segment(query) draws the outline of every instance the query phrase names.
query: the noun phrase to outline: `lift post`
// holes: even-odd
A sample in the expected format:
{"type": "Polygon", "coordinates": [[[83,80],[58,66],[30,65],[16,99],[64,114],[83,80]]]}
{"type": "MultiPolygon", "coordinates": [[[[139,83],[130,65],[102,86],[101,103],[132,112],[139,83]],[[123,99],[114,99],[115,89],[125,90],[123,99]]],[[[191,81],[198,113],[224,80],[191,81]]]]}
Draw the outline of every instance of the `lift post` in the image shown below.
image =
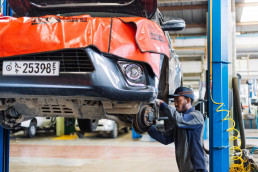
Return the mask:
{"type": "Polygon", "coordinates": [[[0,172],[8,172],[9,170],[9,130],[5,129],[0,126],[0,172]]]}
{"type": "Polygon", "coordinates": [[[8,0],[1,0],[1,5],[2,5],[0,10],[4,17],[5,16],[12,16],[12,11],[7,1],[8,0]]]}
{"type": "MultiPolygon", "coordinates": [[[[9,138],[10,131],[6,129],[5,129],[0,126],[0,172],[9,172],[9,138]]],[[[1,0],[1,7],[0,12],[4,15],[2,16],[7,16],[7,15],[11,16],[12,15],[12,11],[9,6],[9,5],[6,0],[1,0]]]]}
{"type": "MultiPolygon", "coordinates": [[[[228,22],[228,14],[229,10],[228,5],[229,4],[228,0],[209,0],[209,65],[209,71],[212,71],[212,83],[209,84],[213,100],[218,103],[224,103],[220,110],[224,109],[228,111],[228,92],[229,88],[228,83],[228,22]]],[[[227,112],[217,112],[216,109],[220,106],[213,103],[210,98],[209,103],[209,124],[210,128],[209,133],[209,147],[210,153],[209,164],[210,172],[229,171],[229,135],[227,131],[228,127],[228,121],[222,121],[227,114],[227,112]]]]}

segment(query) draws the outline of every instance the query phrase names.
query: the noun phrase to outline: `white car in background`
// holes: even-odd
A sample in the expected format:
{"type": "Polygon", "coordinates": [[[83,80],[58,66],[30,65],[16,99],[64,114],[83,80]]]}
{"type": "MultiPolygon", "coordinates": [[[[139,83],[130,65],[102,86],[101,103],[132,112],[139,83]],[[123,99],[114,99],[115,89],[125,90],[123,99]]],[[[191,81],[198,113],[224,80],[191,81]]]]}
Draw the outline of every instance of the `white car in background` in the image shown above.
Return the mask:
{"type": "Polygon", "coordinates": [[[81,132],[78,132],[79,136],[83,138],[85,132],[88,133],[99,133],[105,136],[107,136],[111,138],[117,138],[120,131],[127,133],[129,132],[129,127],[121,126],[115,121],[113,120],[105,119],[101,119],[97,121],[94,121],[91,125],[87,125],[86,127],[81,129],[79,126],[79,124],[81,121],[77,119],[76,122],[75,127],[76,125],[76,130],[81,132]],[[87,127],[89,128],[86,128],[87,127]]]}
{"type": "Polygon", "coordinates": [[[38,130],[42,130],[44,129],[46,130],[55,129],[56,119],[55,117],[48,118],[44,117],[36,117],[30,120],[25,121],[20,124],[20,128],[24,130],[24,134],[28,137],[32,138],[33,137],[36,135],[38,130]]]}
{"type": "Polygon", "coordinates": [[[98,121],[98,125],[96,129],[95,130],[96,132],[100,132],[104,134],[109,136],[111,138],[117,138],[118,135],[120,131],[124,131],[126,134],[129,130],[129,127],[122,126],[121,128],[118,124],[118,123],[112,120],[104,119],[102,119],[98,121]]]}

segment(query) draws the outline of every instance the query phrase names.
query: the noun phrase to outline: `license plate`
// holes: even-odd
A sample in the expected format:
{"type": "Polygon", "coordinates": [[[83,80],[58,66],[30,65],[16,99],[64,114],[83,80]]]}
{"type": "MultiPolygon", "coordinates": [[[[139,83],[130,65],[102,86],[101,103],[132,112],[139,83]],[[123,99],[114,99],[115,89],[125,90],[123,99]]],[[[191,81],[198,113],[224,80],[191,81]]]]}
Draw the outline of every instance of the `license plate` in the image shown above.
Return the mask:
{"type": "Polygon", "coordinates": [[[2,71],[3,71],[3,75],[7,75],[18,76],[16,75],[23,76],[58,76],[59,74],[60,62],[58,61],[4,61],[2,71]]]}

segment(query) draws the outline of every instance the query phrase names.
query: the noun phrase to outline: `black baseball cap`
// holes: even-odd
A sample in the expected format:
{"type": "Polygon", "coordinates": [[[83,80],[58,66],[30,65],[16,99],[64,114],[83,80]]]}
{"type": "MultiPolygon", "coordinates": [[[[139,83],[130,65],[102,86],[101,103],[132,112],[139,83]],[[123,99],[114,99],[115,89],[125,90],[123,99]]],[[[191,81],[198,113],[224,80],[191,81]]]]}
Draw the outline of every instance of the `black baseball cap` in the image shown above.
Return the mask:
{"type": "Polygon", "coordinates": [[[175,91],[175,93],[171,95],[172,99],[174,97],[182,96],[190,98],[194,101],[194,93],[192,89],[185,87],[178,87],[175,91]]]}

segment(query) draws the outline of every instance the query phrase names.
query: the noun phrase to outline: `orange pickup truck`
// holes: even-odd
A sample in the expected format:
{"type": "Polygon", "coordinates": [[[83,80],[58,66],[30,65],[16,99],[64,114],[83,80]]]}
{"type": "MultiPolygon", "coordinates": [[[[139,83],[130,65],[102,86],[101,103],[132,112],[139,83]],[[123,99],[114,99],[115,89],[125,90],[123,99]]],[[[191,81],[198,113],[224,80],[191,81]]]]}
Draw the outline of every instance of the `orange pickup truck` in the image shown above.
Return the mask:
{"type": "Polygon", "coordinates": [[[83,131],[92,131],[97,126],[98,120],[103,118],[115,120],[121,125],[133,125],[134,129],[140,133],[147,131],[150,125],[152,125],[155,119],[146,117],[146,112],[153,111],[155,117],[159,117],[153,104],[156,97],[167,100],[169,95],[181,84],[181,67],[177,57],[173,51],[168,31],[182,30],[185,26],[184,20],[178,19],[165,21],[157,8],[157,0],[73,0],[69,1],[57,0],[7,0],[14,12],[14,17],[8,16],[0,17],[0,72],[0,106],[1,110],[0,117],[0,125],[6,128],[12,128],[24,120],[37,116],[48,117],[61,116],[71,118],[78,118],[79,127],[83,131]]]}

